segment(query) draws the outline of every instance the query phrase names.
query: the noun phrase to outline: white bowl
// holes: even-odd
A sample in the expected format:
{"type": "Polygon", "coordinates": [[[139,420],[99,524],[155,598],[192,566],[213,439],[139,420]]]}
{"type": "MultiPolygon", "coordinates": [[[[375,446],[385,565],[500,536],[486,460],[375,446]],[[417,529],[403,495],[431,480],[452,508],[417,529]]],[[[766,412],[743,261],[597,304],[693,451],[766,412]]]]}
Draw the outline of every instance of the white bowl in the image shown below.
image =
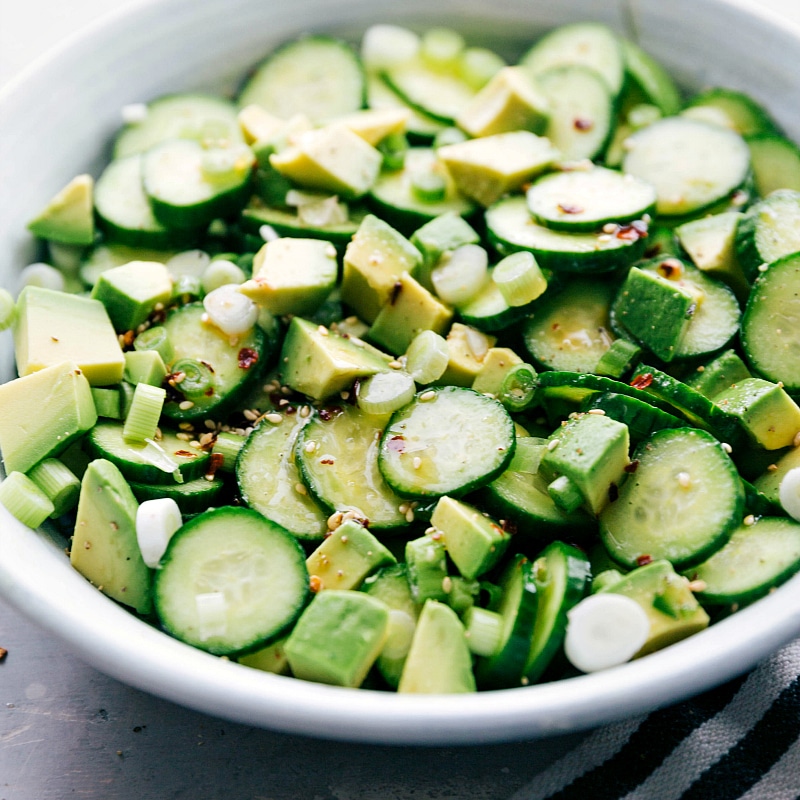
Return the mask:
{"type": "MultiPolygon", "coordinates": [[[[493,0],[405,0],[401,3],[370,0],[294,0],[289,4],[262,0],[161,0],[142,4],[69,41],[0,95],[0,282],[13,288],[18,270],[33,258],[33,244],[24,225],[65,182],[81,171],[99,172],[124,104],[146,100],[166,92],[197,88],[230,89],[253,63],[277,43],[306,30],[329,30],[355,38],[368,23],[389,20],[423,27],[436,23],[456,25],[475,40],[499,47],[514,57],[544,29],[570,20],[597,19],[636,37],[687,86],[722,85],[743,89],[767,105],[791,136],[800,140],[800,32],[751,7],[721,0],[631,0],[628,6],[596,0],[493,0]]],[[[466,696],[411,696],[329,687],[264,673],[204,654],[167,637],[104,597],[68,565],[62,542],[45,531],[30,532],[0,507],[0,593],[35,622],[66,642],[91,665],[129,684],[187,706],[236,721],[289,732],[374,743],[433,744],[475,743],[538,737],[590,727],[682,699],[739,674],[800,632],[800,576],[759,602],[684,642],[620,668],[549,684],[466,696]]],[[[0,380],[14,375],[10,335],[0,336],[0,380]]]]}

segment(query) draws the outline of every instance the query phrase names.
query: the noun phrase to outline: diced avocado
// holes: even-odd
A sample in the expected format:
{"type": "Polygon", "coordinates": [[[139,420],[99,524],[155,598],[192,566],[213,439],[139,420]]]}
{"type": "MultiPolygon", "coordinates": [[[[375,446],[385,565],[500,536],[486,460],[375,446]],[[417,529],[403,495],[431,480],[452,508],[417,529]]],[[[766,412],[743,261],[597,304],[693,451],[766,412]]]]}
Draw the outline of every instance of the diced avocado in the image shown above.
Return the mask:
{"type": "Polygon", "coordinates": [[[104,306],[100,301],[28,285],[19,296],[14,331],[17,368],[19,375],[25,376],[49,366],[69,361],[74,362],[81,370],[91,385],[103,386],[116,384],[123,378],[124,358],[117,336],[104,306]]]}
{"type": "Polygon", "coordinates": [[[473,137],[484,137],[496,134],[524,130],[539,134],[543,134],[547,126],[550,105],[548,99],[537,86],[531,73],[523,67],[505,67],[496,73],[473,99],[456,120],[457,125],[473,137]]]}
{"type": "Polygon", "coordinates": [[[388,633],[389,609],[383,602],[362,592],[332,590],[319,593],[303,613],[286,642],[285,650],[293,675],[299,679],[355,688],[360,686],[384,645],[388,633]]]}
{"type": "Polygon", "coordinates": [[[488,350],[483,360],[480,370],[474,380],[472,386],[475,391],[496,395],[500,392],[504,378],[513,366],[523,363],[521,358],[510,348],[499,348],[493,347],[488,350]]]}
{"type": "Polygon", "coordinates": [[[286,121],[272,114],[262,107],[255,104],[250,104],[239,111],[237,116],[238,122],[246,144],[251,145],[257,141],[271,138],[279,134],[286,125],[286,121]]]}
{"type": "Polygon", "coordinates": [[[790,470],[800,467],[800,447],[794,447],[788,451],[767,468],[767,470],[753,481],[753,487],[775,505],[780,506],[780,485],[786,475],[790,470]]]}
{"type": "Polygon", "coordinates": [[[89,383],[80,369],[73,362],[63,362],[0,385],[0,448],[7,473],[13,471],[27,472],[33,465],[45,458],[57,455],[66,449],[71,442],[93,426],[98,421],[89,383]]]}
{"type": "Polygon", "coordinates": [[[368,338],[395,355],[404,353],[416,335],[425,330],[432,330],[438,334],[443,335],[450,324],[453,314],[452,310],[416,281],[409,273],[405,272],[399,278],[389,300],[381,309],[369,331],[368,338]]]}
{"type": "Polygon", "coordinates": [[[547,448],[542,457],[539,471],[546,480],[554,481],[561,477],[567,478],[580,492],[587,510],[596,515],[607,505],[612,485],[619,486],[629,461],[629,433],[626,425],[603,415],[583,414],[568,420],[549,437],[547,448]]]}
{"type": "Polygon", "coordinates": [[[71,565],[105,594],[143,614],[148,614],[152,606],[151,584],[153,572],[144,564],[138,545],[136,531],[136,517],[138,504],[129,486],[115,465],[103,459],[98,459],[90,463],[83,478],[70,554],[71,565]]]}
{"type": "Polygon", "coordinates": [[[713,401],[725,411],[739,418],[752,439],[767,450],[774,450],[791,445],[800,430],[800,409],[780,384],[776,384],[759,378],[747,378],[738,382],[716,396],[713,401]]]}
{"type": "Polygon", "coordinates": [[[390,358],[357,339],[344,337],[298,317],[294,317],[288,328],[281,354],[280,372],[284,383],[293,389],[317,400],[322,400],[346,389],[350,389],[355,379],[372,375],[385,370],[390,358]]]}
{"type": "Polygon", "coordinates": [[[371,109],[359,111],[336,119],[335,124],[342,125],[359,136],[372,146],[376,146],[384,139],[393,134],[402,134],[410,117],[410,110],[401,108],[386,108],[384,109],[371,109]]]}
{"type": "Polygon", "coordinates": [[[728,284],[741,302],[746,301],[750,288],[742,267],[736,255],[735,237],[738,221],[742,218],[742,213],[733,211],[703,217],[683,224],[675,229],[675,233],[681,245],[696,266],[701,270],[718,278],[728,284]]]}
{"type": "Polygon", "coordinates": [[[261,169],[274,170],[270,163],[270,157],[290,147],[301,134],[313,130],[314,126],[310,119],[304,114],[297,114],[282,122],[279,127],[274,128],[264,117],[258,122],[263,123],[263,130],[260,124],[257,129],[255,116],[251,115],[248,120],[253,126],[251,133],[258,134],[257,139],[252,143],[251,148],[261,169]]]}
{"type": "Polygon", "coordinates": [[[438,156],[446,165],[460,192],[485,206],[489,206],[505,194],[519,188],[549,167],[560,155],[548,139],[527,131],[515,131],[473,139],[439,148],[438,156]]]}
{"type": "Polygon", "coordinates": [[[93,178],[87,174],[82,174],[73,179],[53,197],[42,212],[28,224],[28,228],[35,236],[52,241],[66,244],[89,245],[93,243],[95,235],[93,194],[94,184],[93,178]]]}
{"type": "Polygon", "coordinates": [[[443,384],[471,387],[480,371],[489,352],[496,342],[496,337],[484,333],[461,323],[454,323],[451,328],[446,338],[449,352],[449,361],[447,369],[439,382],[443,384]]]}
{"type": "Polygon", "coordinates": [[[307,557],[306,564],[310,575],[318,578],[320,582],[320,590],[342,590],[357,589],[368,575],[383,566],[396,563],[395,557],[368,530],[355,520],[348,520],[324,539],[322,543],[307,557]]]}
{"type": "Polygon", "coordinates": [[[746,365],[734,350],[727,350],[707,364],[699,368],[684,381],[688,385],[709,399],[714,400],[717,395],[727,390],[734,384],[752,377],[746,365]]]}
{"type": "Polygon", "coordinates": [[[336,248],[331,243],[323,240],[283,237],[267,243],[257,253],[253,262],[253,277],[240,286],[240,291],[273,314],[311,315],[317,310],[335,287],[338,269],[336,248]]]}
{"type": "Polygon", "coordinates": [[[276,674],[288,674],[289,666],[285,651],[286,638],[282,638],[276,642],[252,653],[242,656],[237,659],[238,663],[243,664],[249,667],[276,674]]]}
{"type": "Polygon", "coordinates": [[[657,356],[666,362],[672,361],[688,328],[696,305],[696,297],[684,287],[654,272],[632,267],[622,286],[615,306],[619,321],[632,335],[657,356]]]}
{"type": "Polygon", "coordinates": [[[471,580],[483,575],[496,565],[504,553],[510,541],[510,536],[501,526],[472,506],[447,496],[443,496],[438,501],[431,518],[431,525],[442,534],[442,538],[446,550],[462,577],[471,580]]]}
{"type": "Polygon", "coordinates": [[[437,539],[430,535],[425,535],[407,542],[405,548],[405,559],[408,570],[408,579],[413,599],[416,603],[421,604],[430,599],[446,601],[448,573],[445,547],[440,535],[437,539]]]}
{"type": "Polygon", "coordinates": [[[342,301],[351,307],[357,315],[368,323],[374,322],[380,310],[390,299],[396,283],[405,271],[413,275],[422,261],[422,255],[402,234],[374,215],[366,215],[345,251],[341,295],[342,301]]]}
{"type": "Polygon", "coordinates": [[[123,380],[133,385],[141,383],[156,387],[161,386],[168,372],[160,353],[155,350],[125,351],[125,367],[123,375],[123,380]]]}
{"type": "Polygon", "coordinates": [[[430,290],[434,289],[429,274],[443,255],[463,245],[480,243],[480,236],[460,215],[454,212],[447,212],[429,221],[416,230],[411,237],[411,242],[422,254],[423,262],[416,276],[420,283],[430,290]]]}
{"type": "Polygon", "coordinates": [[[425,604],[418,620],[414,636],[398,686],[399,693],[439,694],[467,693],[476,691],[470,651],[467,644],[464,627],[455,612],[444,604],[429,599],[425,604]]]}
{"type": "Polygon", "coordinates": [[[643,656],[689,636],[707,627],[709,623],[709,616],[699,604],[689,588],[689,581],[676,573],[668,561],[658,560],[629,572],[618,582],[606,587],[603,591],[621,594],[633,599],[643,608],[650,622],[650,630],[647,640],[636,656],[643,656]]]}
{"type": "Polygon", "coordinates": [[[127,264],[102,272],[92,290],[91,297],[103,303],[116,330],[122,332],[135,329],[146,320],[156,308],[166,306],[172,295],[173,283],[165,264],[148,261],[133,261],[127,264]]]}
{"type": "Polygon", "coordinates": [[[357,198],[365,194],[377,178],[382,162],[381,154],[357,134],[342,126],[330,125],[326,127],[306,132],[296,137],[295,143],[281,152],[273,154],[270,158],[271,165],[282,174],[299,185],[336,193],[347,199],[357,198]]]}

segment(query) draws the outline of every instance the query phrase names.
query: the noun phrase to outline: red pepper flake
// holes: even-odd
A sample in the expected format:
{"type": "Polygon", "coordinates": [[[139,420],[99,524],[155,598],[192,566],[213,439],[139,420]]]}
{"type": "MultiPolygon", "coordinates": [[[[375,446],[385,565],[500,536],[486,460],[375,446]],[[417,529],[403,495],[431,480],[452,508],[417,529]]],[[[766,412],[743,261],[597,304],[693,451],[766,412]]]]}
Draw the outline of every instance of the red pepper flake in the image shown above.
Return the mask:
{"type": "Polygon", "coordinates": [[[512,520],[502,519],[501,522],[503,530],[510,535],[515,535],[517,532],[517,526],[512,520]]]}
{"type": "Polygon", "coordinates": [[[259,358],[257,351],[252,348],[242,348],[238,354],[238,367],[241,369],[248,370],[254,366],[258,362],[259,358]]]}
{"type": "Polygon", "coordinates": [[[554,331],[558,330],[560,327],[560,323],[556,322],[552,324],[551,329],[554,331]]]}
{"type": "Polygon", "coordinates": [[[628,225],[623,225],[618,227],[615,233],[616,238],[625,241],[630,241],[634,242],[647,236],[647,231],[642,232],[639,230],[632,224],[628,225]]]}
{"type": "Polygon", "coordinates": [[[644,554],[637,557],[636,560],[637,566],[644,566],[648,564],[652,563],[653,559],[651,555],[647,554],[644,554]]]}
{"type": "Polygon", "coordinates": [[[190,458],[194,458],[198,455],[194,452],[182,449],[175,451],[174,455],[179,457],[190,458]]]}
{"type": "Polygon", "coordinates": [[[332,465],[335,463],[335,459],[331,457],[327,457],[320,460],[320,464],[325,465],[332,465]]]}
{"type": "Polygon", "coordinates": [[[294,406],[289,405],[282,409],[283,410],[285,414],[290,415],[294,414],[297,412],[297,408],[294,406]]]}
{"type": "Polygon", "coordinates": [[[215,388],[211,387],[204,392],[204,396],[209,397],[213,397],[215,393],[215,388]]]}
{"type": "Polygon", "coordinates": [[[402,284],[400,281],[396,281],[393,286],[390,294],[389,301],[389,305],[394,305],[398,298],[402,290],[402,284]]]}
{"type": "Polygon", "coordinates": [[[611,483],[608,492],[609,502],[613,502],[617,500],[619,496],[619,488],[615,483],[611,483]]]}
{"type": "Polygon", "coordinates": [[[204,360],[200,359],[199,358],[199,363],[200,363],[208,369],[210,373],[214,374],[215,372],[214,368],[213,367],[210,363],[204,360]]]}
{"type": "Polygon", "coordinates": [[[217,471],[222,468],[224,461],[224,455],[221,453],[212,453],[209,460],[209,467],[205,474],[206,479],[210,480],[213,479],[217,471]]]}
{"type": "Polygon", "coordinates": [[[653,374],[648,372],[649,373],[643,373],[635,377],[629,384],[634,388],[642,390],[648,388],[652,383],[654,378],[653,374]]]}
{"type": "Polygon", "coordinates": [[[321,420],[325,421],[329,421],[335,417],[342,413],[343,409],[338,406],[329,406],[331,407],[321,408],[318,413],[321,420]]]}
{"type": "Polygon", "coordinates": [[[315,575],[311,575],[309,581],[309,587],[312,592],[316,594],[323,588],[323,582],[319,577],[315,575]]]}
{"type": "Polygon", "coordinates": [[[668,258],[659,263],[656,271],[665,278],[672,280],[674,280],[681,277],[683,273],[683,265],[678,259],[668,258]]]}
{"type": "Polygon", "coordinates": [[[574,119],[573,125],[576,130],[581,131],[587,131],[591,130],[594,126],[594,121],[586,118],[579,117],[574,119]]]}
{"type": "Polygon", "coordinates": [[[639,459],[634,459],[627,464],[624,468],[624,472],[631,474],[635,473],[637,471],[639,464],[639,459]]]}
{"type": "Polygon", "coordinates": [[[572,214],[578,214],[583,213],[584,209],[580,206],[566,203],[558,203],[558,210],[565,214],[571,215],[572,214]]]}
{"type": "Polygon", "coordinates": [[[398,435],[390,438],[387,444],[388,449],[392,451],[401,453],[405,451],[405,440],[403,436],[398,435]]]}

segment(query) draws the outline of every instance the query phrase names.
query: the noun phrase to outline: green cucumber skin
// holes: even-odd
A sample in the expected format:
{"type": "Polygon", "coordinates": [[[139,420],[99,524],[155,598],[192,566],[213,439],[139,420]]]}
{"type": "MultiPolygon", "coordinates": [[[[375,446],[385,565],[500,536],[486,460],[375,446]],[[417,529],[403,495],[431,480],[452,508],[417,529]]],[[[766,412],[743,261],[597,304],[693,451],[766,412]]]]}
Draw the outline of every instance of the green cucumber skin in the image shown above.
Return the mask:
{"type": "Polygon", "coordinates": [[[163,484],[149,484],[133,481],[128,481],[135,498],[141,503],[150,500],[168,498],[175,500],[183,516],[198,514],[218,505],[226,486],[225,481],[217,477],[210,481],[202,477],[188,483],[167,485],[163,484]]]}

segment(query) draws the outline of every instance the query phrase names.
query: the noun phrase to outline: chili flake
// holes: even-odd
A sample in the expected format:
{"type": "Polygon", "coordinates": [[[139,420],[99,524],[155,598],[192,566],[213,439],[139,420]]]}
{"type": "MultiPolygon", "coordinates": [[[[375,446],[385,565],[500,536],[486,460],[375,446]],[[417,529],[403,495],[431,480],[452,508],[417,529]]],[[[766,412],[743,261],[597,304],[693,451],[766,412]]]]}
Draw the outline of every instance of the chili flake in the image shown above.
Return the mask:
{"type": "Polygon", "coordinates": [[[242,348],[238,354],[238,366],[240,369],[249,370],[258,362],[259,358],[257,351],[252,348],[242,348]]]}

